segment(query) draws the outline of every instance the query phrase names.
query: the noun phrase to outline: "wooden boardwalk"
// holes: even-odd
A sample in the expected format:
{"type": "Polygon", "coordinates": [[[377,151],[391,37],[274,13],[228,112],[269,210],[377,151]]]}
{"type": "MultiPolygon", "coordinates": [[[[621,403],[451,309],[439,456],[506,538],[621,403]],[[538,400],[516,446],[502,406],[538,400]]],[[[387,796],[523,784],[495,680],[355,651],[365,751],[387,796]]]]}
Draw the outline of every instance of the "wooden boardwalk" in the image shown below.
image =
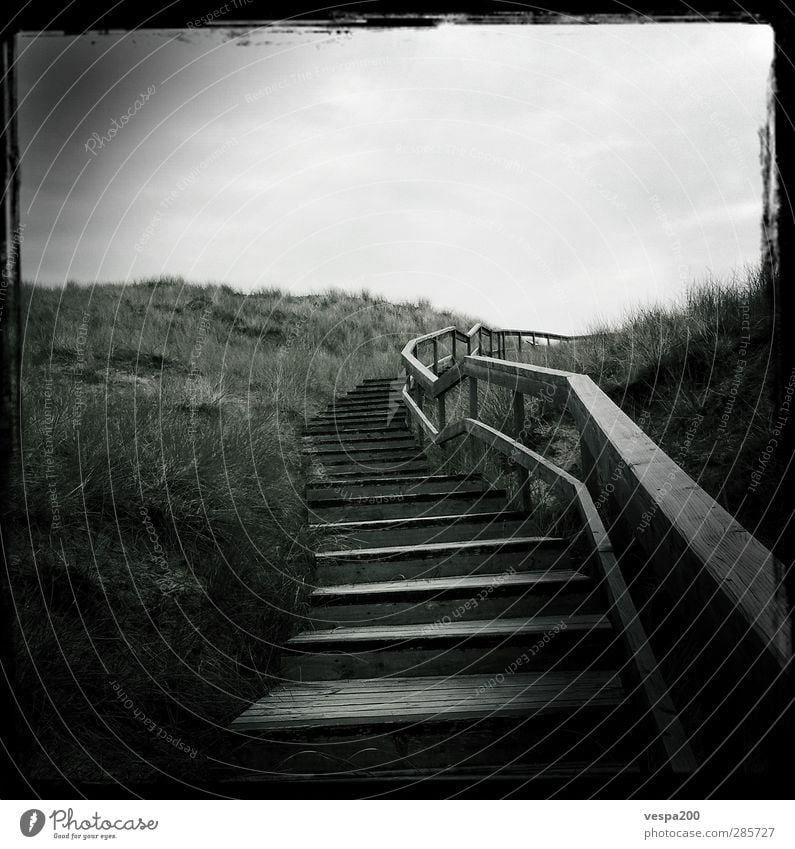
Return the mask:
{"type": "Polygon", "coordinates": [[[505,492],[491,487],[479,474],[435,474],[407,422],[402,379],[369,379],[315,417],[308,427],[304,448],[309,466],[306,496],[311,525],[323,533],[308,614],[284,648],[280,683],[233,722],[236,759],[243,774],[264,779],[348,778],[517,777],[550,789],[584,776],[642,780],[660,770],[688,771],[693,761],[627,592],[616,601],[616,574],[607,574],[582,538],[587,528],[568,535],[537,527],[527,512],[509,505],[505,492]],[[661,766],[652,754],[662,737],[672,754],[661,766]],[[649,687],[656,703],[648,710],[649,687]]]}

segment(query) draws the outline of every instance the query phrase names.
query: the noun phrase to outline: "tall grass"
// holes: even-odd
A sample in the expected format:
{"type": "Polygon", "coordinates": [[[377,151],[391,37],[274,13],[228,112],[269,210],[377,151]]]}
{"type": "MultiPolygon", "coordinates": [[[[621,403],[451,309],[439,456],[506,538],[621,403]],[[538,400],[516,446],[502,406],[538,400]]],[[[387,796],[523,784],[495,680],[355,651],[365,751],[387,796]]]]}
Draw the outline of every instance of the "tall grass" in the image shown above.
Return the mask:
{"type": "Polygon", "coordinates": [[[222,726],[270,687],[278,668],[278,648],[302,614],[314,540],[305,525],[300,439],[302,425],[319,407],[364,378],[396,374],[405,339],[456,319],[416,304],[395,304],[331,291],[298,298],[273,289],[243,295],[227,287],[189,285],[177,278],[127,285],[25,289],[20,451],[12,502],[3,511],[3,532],[10,558],[11,587],[17,615],[18,691],[33,732],[23,756],[28,770],[37,777],[126,781],[166,774],[201,779],[222,726]]]}
{"type": "MultiPolygon", "coordinates": [[[[776,498],[780,465],[787,458],[777,457],[765,464],[762,479],[754,483],[765,454],[775,416],[772,401],[770,287],[759,270],[751,269],[726,281],[707,280],[691,286],[680,299],[670,304],[635,307],[614,323],[592,326],[589,337],[569,343],[507,349],[508,359],[590,375],[598,385],[720,503],[772,547],[791,511],[776,498]]],[[[570,418],[539,399],[526,398],[521,436],[524,443],[573,474],[580,477],[579,435],[570,418]]],[[[515,437],[517,430],[513,421],[512,392],[479,382],[479,414],[482,421],[515,437]]],[[[461,441],[444,454],[434,451],[439,467],[462,472],[483,455],[469,440],[461,441]]],[[[489,479],[513,492],[516,476],[500,456],[488,451],[480,468],[489,479]]],[[[448,393],[447,422],[468,415],[467,387],[448,393]]],[[[428,415],[438,424],[436,404],[428,406],[428,415]]]]}
{"type": "MultiPolygon", "coordinates": [[[[671,304],[638,308],[613,325],[593,327],[591,338],[565,344],[538,347],[525,353],[522,359],[540,365],[589,374],[643,429],[712,496],[770,545],[776,544],[782,521],[789,517],[785,506],[774,502],[780,476],[775,469],[785,458],[775,458],[756,487],[751,485],[769,440],[774,419],[771,350],[772,330],[768,283],[760,270],[750,269],[728,281],[707,280],[691,286],[679,300],[671,304]]],[[[560,429],[546,416],[554,435],[560,429]]],[[[565,427],[559,434],[564,441],[570,441],[565,427]]]]}

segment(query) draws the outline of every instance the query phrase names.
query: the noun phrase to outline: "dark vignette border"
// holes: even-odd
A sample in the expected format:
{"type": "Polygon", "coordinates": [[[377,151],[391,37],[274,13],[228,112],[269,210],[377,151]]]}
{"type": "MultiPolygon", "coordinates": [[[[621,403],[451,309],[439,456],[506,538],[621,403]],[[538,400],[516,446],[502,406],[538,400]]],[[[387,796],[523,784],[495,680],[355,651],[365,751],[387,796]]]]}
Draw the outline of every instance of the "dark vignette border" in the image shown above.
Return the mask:
{"type": "MultiPolygon", "coordinates": [[[[601,23],[706,22],[769,23],[775,31],[775,51],[768,103],[768,129],[775,154],[763,164],[765,193],[761,243],[762,261],[773,282],[769,294],[773,322],[774,388],[778,404],[783,400],[787,377],[795,371],[795,345],[787,344],[787,322],[795,317],[795,290],[791,247],[795,242],[795,211],[789,185],[795,186],[791,156],[795,146],[795,14],[783,0],[761,0],[702,3],[671,0],[622,2],[618,0],[547,0],[542,6],[508,0],[354,0],[337,4],[303,0],[249,0],[244,20],[235,15],[216,19],[211,26],[224,27],[275,23],[339,28],[432,27],[441,22],[592,25],[601,23]]],[[[3,66],[2,137],[3,232],[0,243],[3,279],[0,291],[0,499],[7,491],[16,442],[19,407],[20,271],[19,246],[14,237],[19,218],[19,182],[14,65],[14,36],[22,31],[79,34],[90,31],[183,28],[218,8],[217,0],[62,0],[24,0],[0,12],[0,34],[3,66]]],[[[179,783],[122,786],[114,784],[77,785],[59,782],[30,784],[15,767],[15,743],[27,727],[15,704],[11,640],[13,616],[9,595],[6,556],[0,524],[0,723],[0,772],[3,798],[183,798],[187,788],[179,783]]],[[[352,799],[374,792],[373,781],[355,780],[332,786],[324,782],[238,784],[204,788],[206,797],[271,798],[326,798],[339,794],[352,799]]],[[[511,782],[494,781],[472,793],[461,782],[447,781],[423,790],[424,797],[473,796],[491,798],[513,795],[511,782]]],[[[795,422],[789,419],[780,444],[787,461],[780,489],[782,504],[795,506],[795,422]]],[[[792,798],[792,787],[770,781],[754,786],[755,798],[792,798]]],[[[795,558],[795,521],[782,530],[782,551],[788,566],[795,558]]],[[[727,784],[721,793],[724,798],[748,798],[749,787],[727,784]]],[[[599,787],[588,787],[587,780],[567,793],[568,798],[586,798],[599,787]]],[[[417,795],[397,784],[382,789],[395,798],[417,795]]],[[[647,798],[670,796],[671,787],[648,787],[647,798]]],[[[788,596],[795,599],[795,570],[787,569],[788,596]]],[[[692,782],[686,795],[696,799],[692,782]]],[[[610,796],[622,799],[618,786],[610,796]]]]}

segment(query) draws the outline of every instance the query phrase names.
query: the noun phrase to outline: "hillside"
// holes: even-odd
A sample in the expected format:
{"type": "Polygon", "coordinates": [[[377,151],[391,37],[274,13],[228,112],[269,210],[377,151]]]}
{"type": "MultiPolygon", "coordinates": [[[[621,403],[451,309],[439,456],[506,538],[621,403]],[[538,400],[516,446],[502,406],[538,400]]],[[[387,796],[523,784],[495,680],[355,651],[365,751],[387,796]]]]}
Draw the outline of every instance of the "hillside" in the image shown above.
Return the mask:
{"type": "MultiPolygon", "coordinates": [[[[366,378],[398,373],[400,349],[410,337],[449,325],[471,326],[473,319],[431,309],[428,302],[393,304],[366,294],[347,296],[335,291],[300,297],[269,289],[246,296],[224,286],[195,286],[169,278],[135,285],[25,289],[21,441],[15,498],[2,515],[15,605],[21,622],[17,646],[22,706],[39,741],[26,740],[24,754],[38,776],[127,781],[173,775],[201,783],[222,727],[269,687],[281,642],[303,606],[313,541],[304,521],[300,436],[303,423],[332,398],[366,378]]],[[[789,510],[774,499],[782,459],[774,451],[764,459],[777,416],[769,394],[770,326],[764,281],[753,271],[743,280],[694,287],[680,303],[634,311],[613,326],[594,328],[592,339],[523,352],[523,360],[589,374],[694,478],[766,543],[773,546],[789,510]]],[[[569,421],[535,401],[527,403],[524,436],[529,445],[579,474],[578,436],[569,421]]],[[[495,388],[481,394],[481,416],[492,425],[510,422],[510,394],[495,388]]],[[[470,449],[460,445],[446,458],[433,451],[440,465],[471,469],[470,449]]],[[[467,412],[467,387],[448,403],[447,421],[467,412]]],[[[512,487],[511,470],[490,458],[489,475],[512,487]]]]}
{"type": "MultiPolygon", "coordinates": [[[[623,321],[591,328],[592,338],[548,348],[540,347],[523,359],[540,365],[589,374],[691,477],[769,547],[776,547],[782,527],[790,519],[791,507],[778,501],[778,487],[786,458],[776,449],[775,430],[783,412],[775,408],[772,398],[773,370],[769,289],[760,271],[752,269],[730,281],[709,281],[692,285],[682,299],[668,306],[650,306],[629,311],[623,321]]],[[[572,443],[564,422],[546,416],[537,417],[531,430],[542,449],[551,442],[552,450],[560,438],[565,446],[572,443]]]]}
{"type": "Polygon", "coordinates": [[[301,609],[310,541],[301,500],[300,429],[305,418],[365,377],[397,373],[401,345],[412,335],[467,319],[433,311],[427,303],[391,304],[363,293],[353,298],[334,291],[300,298],[269,289],[246,296],[223,286],[195,286],[169,279],[124,286],[66,287],[63,291],[26,287],[23,308],[21,463],[16,469],[16,498],[3,514],[13,594],[21,625],[17,648],[22,706],[39,741],[27,740],[24,754],[38,776],[127,781],[174,774],[201,780],[218,728],[263,693],[292,613],[301,609]]]}

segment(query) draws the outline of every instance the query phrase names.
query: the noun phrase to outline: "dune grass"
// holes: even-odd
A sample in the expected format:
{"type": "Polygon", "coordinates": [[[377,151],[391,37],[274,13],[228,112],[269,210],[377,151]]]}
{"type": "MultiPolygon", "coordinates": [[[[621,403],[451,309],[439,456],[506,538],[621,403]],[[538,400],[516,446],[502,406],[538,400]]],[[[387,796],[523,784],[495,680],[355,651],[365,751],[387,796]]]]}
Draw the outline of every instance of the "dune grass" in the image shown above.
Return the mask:
{"type": "MultiPolygon", "coordinates": [[[[200,783],[211,773],[209,758],[226,723],[273,683],[282,642],[303,612],[313,541],[305,522],[300,436],[304,421],[333,397],[368,377],[393,376],[400,370],[399,350],[412,337],[452,324],[468,329],[472,319],[433,310],[427,302],[392,304],[365,292],[353,297],[332,291],[299,297],[271,289],[244,295],[224,286],[190,285],[177,278],[128,285],[68,286],[61,290],[25,287],[20,453],[12,499],[2,513],[17,628],[18,692],[32,729],[23,754],[28,772],[38,777],[127,782],[169,775],[200,783]]],[[[692,476],[766,543],[774,545],[788,509],[774,500],[779,458],[773,456],[752,493],[748,491],[775,417],[769,390],[771,329],[765,282],[757,271],[739,280],[696,286],[676,305],[636,309],[615,326],[594,328],[590,340],[523,350],[522,360],[588,374],[692,476]]],[[[524,442],[578,476],[578,435],[567,417],[526,399],[524,442]]],[[[446,454],[433,450],[439,467],[468,472],[477,462],[490,480],[514,493],[514,470],[490,451],[483,460],[471,442],[460,441],[446,454]]],[[[513,434],[510,392],[481,386],[480,409],[483,421],[513,434]]],[[[540,531],[560,512],[541,487],[532,493],[540,531]]],[[[449,393],[447,422],[468,414],[467,386],[449,393]]]]}
{"type": "Polygon", "coordinates": [[[364,378],[397,374],[400,347],[408,337],[463,318],[434,312],[427,303],[392,304],[367,294],[352,297],[335,291],[297,297],[271,289],[244,295],[224,286],[193,286],[177,278],[128,285],[68,286],[61,290],[24,287],[21,450],[14,474],[14,498],[2,513],[13,600],[19,618],[16,650],[22,708],[33,729],[22,756],[32,776],[78,780],[150,780],[167,775],[200,782],[209,769],[207,757],[226,723],[270,687],[278,664],[278,647],[301,614],[313,540],[305,524],[300,443],[301,426],[317,409],[364,378]]]}
{"type": "MultiPolygon", "coordinates": [[[[709,280],[693,284],[679,300],[669,305],[638,307],[614,324],[592,327],[590,338],[570,343],[539,347],[523,352],[523,360],[548,367],[589,374],[632,419],[728,511],[769,546],[777,545],[781,529],[792,511],[775,498],[785,457],[773,455],[769,462],[762,462],[776,421],[772,387],[772,326],[768,284],[759,270],[750,269],[728,281],[709,280]]],[[[537,436],[547,435],[554,444],[572,445],[565,419],[546,411],[538,419],[537,436]]]]}

